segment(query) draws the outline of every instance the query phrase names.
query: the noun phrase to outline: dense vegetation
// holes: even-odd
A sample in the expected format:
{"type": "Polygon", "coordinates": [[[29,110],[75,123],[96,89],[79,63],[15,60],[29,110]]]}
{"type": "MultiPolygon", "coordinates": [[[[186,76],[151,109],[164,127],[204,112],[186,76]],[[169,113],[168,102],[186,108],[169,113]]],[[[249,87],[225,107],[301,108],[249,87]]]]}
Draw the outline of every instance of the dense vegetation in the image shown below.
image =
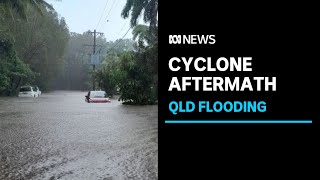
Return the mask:
{"type": "Polygon", "coordinates": [[[158,4],[158,0],[146,0],[138,1],[128,0],[122,12],[122,17],[127,18],[131,15],[131,26],[133,29],[133,39],[136,40],[133,51],[128,51],[121,54],[120,56],[109,58],[107,63],[101,70],[97,71],[96,76],[101,86],[109,92],[113,93],[118,89],[120,93],[120,100],[127,104],[153,104],[157,102],[158,96],[158,27],[157,22],[158,4]],[[136,24],[140,14],[143,14],[143,20],[150,25],[149,26],[136,24]]]}
{"type": "Polygon", "coordinates": [[[26,84],[37,84],[42,91],[58,89],[73,90],[87,90],[92,89],[92,77],[94,77],[97,89],[106,90],[108,94],[113,95],[120,92],[120,99],[126,103],[131,104],[153,104],[157,102],[158,76],[158,39],[157,26],[158,0],[146,0],[138,1],[128,0],[121,14],[123,18],[131,18],[131,28],[133,28],[133,40],[127,39],[119,39],[113,42],[107,42],[103,36],[97,37],[97,44],[104,46],[96,50],[100,57],[102,63],[96,67],[96,71],[94,73],[90,64],[90,56],[92,53],[92,47],[87,47],[83,44],[92,44],[93,39],[92,34],[85,32],[82,34],[74,33],[70,33],[64,18],[60,18],[53,8],[43,0],[0,0],[0,95],[15,95],[19,87],[26,84]],[[137,24],[140,15],[142,15],[143,19],[147,25],[141,25],[137,24]]]}
{"type": "Polygon", "coordinates": [[[5,95],[14,95],[19,87],[20,86],[26,84],[36,84],[44,90],[50,89],[52,80],[62,71],[63,66],[63,58],[66,46],[69,39],[69,32],[65,21],[63,18],[59,18],[57,13],[48,5],[43,1],[21,1],[1,1],[0,6],[0,58],[0,94],[5,95]],[[33,5],[32,2],[39,2],[33,5]]]}
{"type": "MultiPolygon", "coordinates": [[[[84,46],[84,44],[92,44],[93,36],[86,32],[82,34],[70,33],[64,18],[60,18],[50,5],[46,4],[45,1],[26,1],[18,0],[16,1],[0,1],[0,95],[16,95],[18,88],[22,85],[38,85],[42,91],[58,89],[73,90],[88,90],[92,88],[92,67],[90,64],[90,54],[92,54],[92,48],[84,46]]],[[[102,59],[108,55],[107,51],[120,54],[124,51],[133,50],[133,40],[123,39],[112,42],[107,42],[105,38],[99,37],[96,43],[105,47],[98,49],[102,59]]]]}
{"type": "MultiPolygon", "coordinates": [[[[83,45],[88,44],[92,44],[93,38],[91,34],[87,32],[82,33],[84,34],[70,33],[69,41],[66,48],[64,58],[63,70],[58,74],[53,82],[53,89],[68,90],[88,90],[92,89],[92,76],[95,75],[92,71],[92,66],[90,63],[90,56],[93,52],[92,51],[92,47],[83,45]]],[[[97,39],[97,44],[100,45],[97,49],[97,54],[99,54],[102,64],[96,66],[97,71],[104,67],[106,63],[110,61],[119,54],[123,53],[125,51],[132,50],[134,41],[127,39],[120,39],[113,42],[111,41],[107,42],[103,36],[99,36],[97,39]]],[[[96,83],[96,87],[103,89],[97,81],[96,83]]],[[[110,89],[106,89],[108,93],[110,89]]]]}

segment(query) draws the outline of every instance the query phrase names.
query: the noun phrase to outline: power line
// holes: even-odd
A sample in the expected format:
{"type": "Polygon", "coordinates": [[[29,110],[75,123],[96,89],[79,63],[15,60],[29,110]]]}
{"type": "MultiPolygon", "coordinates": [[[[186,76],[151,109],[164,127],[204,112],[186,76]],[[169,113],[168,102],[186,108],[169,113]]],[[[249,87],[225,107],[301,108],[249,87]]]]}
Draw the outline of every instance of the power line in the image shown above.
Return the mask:
{"type": "MultiPolygon", "coordinates": [[[[108,22],[108,19],[106,19],[110,16],[109,15],[113,8],[113,6],[116,0],[114,0],[111,5],[106,17],[105,18],[106,22],[108,22]]],[[[103,29],[105,23],[103,24],[102,24],[101,28],[98,30],[103,29]]],[[[119,1],[118,0],[118,2],[119,2],[119,1]]]]}
{"type": "Polygon", "coordinates": [[[106,17],[106,20],[108,18],[110,13],[113,8],[116,8],[120,1],[118,0],[116,5],[113,7],[113,3],[114,5],[115,0],[114,0],[112,5],[106,17]]]}
{"type": "MultiPolygon", "coordinates": [[[[131,28],[130,26],[129,28],[126,32],[122,37],[122,38],[116,40],[118,40],[116,44],[115,44],[111,47],[109,49],[106,54],[108,54],[111,50],[111,49],[115,47],[119,44],[121,40],[123,40],[130,30],[131,28]]],[[[106,47],[102,45],[96,45],[94,46],[96,47],[100,47],[99,52],[100,52],[102,47],[106,47]]],[[[95,45],[84,44],[82,45],[85,46],[93,46],[95,45]]],[[[92,31],[91,33],[93,33],[92,31]]]]}
{"type": "Polygon", "coordinates": [[[101,15],[97,25],[96,26],[95,30],[96,29],[97,29],[99,25],[105,11],[107,7],[107,5],[109,1],[110,0],[107,0],[101,15]]]}
{"type": "Polygon", "coordinates": [[[122,40],[127,34],[131,28],[130,26],[129,28],[126,33],[125,33],[121,39],[122,40]]]}
{"type": "Polygon", "coordinates": [[[128,20],[126,21],[125,22],[121,28],[119,33],[123,31],[124,28],[128,22],[128,20]]]}
{"type": "Polygon", "coordinates": [[[111,50],[113,48],[117,46],[120,42],[120,41],[124,39],[124,38],[130,30],[131,28],[130,26],[129,28],[126,33],[125,33],[121,39],[118,39],[118,42],[110,48],[109,47],[109,51],[105,54],[108,54],[111,50]]]}

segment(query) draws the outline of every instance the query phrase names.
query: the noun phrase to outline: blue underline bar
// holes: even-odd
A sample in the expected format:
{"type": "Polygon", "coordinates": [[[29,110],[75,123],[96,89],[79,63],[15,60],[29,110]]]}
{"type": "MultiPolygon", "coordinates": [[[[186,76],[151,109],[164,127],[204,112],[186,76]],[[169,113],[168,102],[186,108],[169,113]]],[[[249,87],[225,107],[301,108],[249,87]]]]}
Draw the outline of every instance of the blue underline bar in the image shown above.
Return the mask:
{"type": "Polygon", "coordinates": [[[312,120],[165,120],[165,123],[168,124],[311,124],[312,122],[312,120]]]}

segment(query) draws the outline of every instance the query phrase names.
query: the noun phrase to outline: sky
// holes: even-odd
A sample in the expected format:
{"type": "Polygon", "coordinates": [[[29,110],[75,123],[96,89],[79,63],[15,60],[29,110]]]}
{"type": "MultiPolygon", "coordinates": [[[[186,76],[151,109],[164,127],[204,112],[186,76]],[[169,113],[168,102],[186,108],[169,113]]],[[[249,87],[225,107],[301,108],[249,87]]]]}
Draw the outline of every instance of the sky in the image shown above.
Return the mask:
{"type": "MultiPolygon", "coordinates": [[[[113,41],[123,37],[130,27],[130,19],[123,19],[121,16],[121,12],[127,0],[46,0],[48,3],[53,5],[53,6],[60,16],[65,18],[69,28],[69,31],[72,32],[82,33],[89,30],[93,31],[95,29],[99,32],[103,32],[105,37],[109,41],[113,41]]],[[[124,38],[132,38],[132,34],[130,30],[124,38]]],[[[142,19],[139,21],[142,22],[142,19]]]]}

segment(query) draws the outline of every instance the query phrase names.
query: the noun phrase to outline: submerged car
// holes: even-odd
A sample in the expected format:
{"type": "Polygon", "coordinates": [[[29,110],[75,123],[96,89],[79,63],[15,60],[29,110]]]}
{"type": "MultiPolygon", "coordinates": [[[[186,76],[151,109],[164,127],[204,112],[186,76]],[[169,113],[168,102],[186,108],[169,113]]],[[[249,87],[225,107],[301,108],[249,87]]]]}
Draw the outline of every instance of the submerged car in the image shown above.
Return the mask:
{"type": "Polygon", "coordinates": [[[32,86],[21,86],[19,92],[18,96],[21,97],[38,97],[38,93],[36,92],[32,86]]]}
{"type": "Polygon", "coordinates": [[[41,92],[38,86],[34,86],[33,88],[36,93],[36,94],[38,98],[41,94],[41,92]]]}
{"type": "Polygon", "coordinates": [[[111,102],[109,98],[108,96],[107,98],[107,93],[104,91],[89,91],[87,95],[85,97],[85,101],[89,103],[104,103],[111,102]]]}

